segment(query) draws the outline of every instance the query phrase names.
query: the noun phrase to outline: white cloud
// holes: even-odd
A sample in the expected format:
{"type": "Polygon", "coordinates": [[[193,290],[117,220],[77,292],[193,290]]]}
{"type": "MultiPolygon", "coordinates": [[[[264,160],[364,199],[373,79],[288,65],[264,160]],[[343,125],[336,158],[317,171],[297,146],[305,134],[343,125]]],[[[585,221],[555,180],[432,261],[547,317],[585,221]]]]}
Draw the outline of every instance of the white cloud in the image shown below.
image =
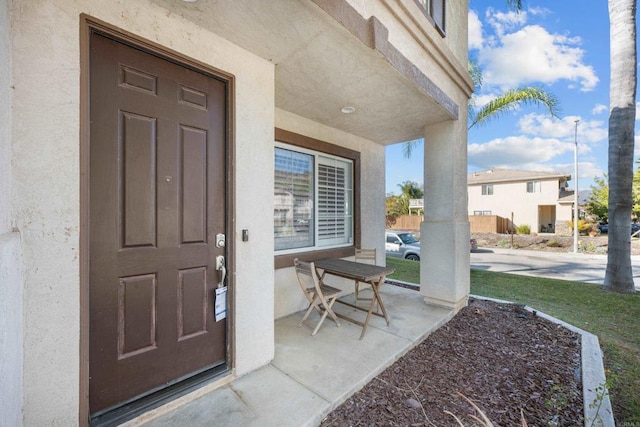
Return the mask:
{"type": "Polygon", "coordinates": [[[473,100],[476,109],[477,108],[478,109],[482,107],[500,95],[500,94],[496,92],[497,93],[481,93],[477,95],[474,95],[473,100]]]}
{"type": "Polygon", "coordinates": [[[573,151],[573,144],[569,142],[563,142],[558,139],[521,136],[511,136],[511,137],[495,139],[483,144],[473,143],[468,146],[468,161],[470,165],[483,169],[494,167],[514,169],[533,170],[549,169],[549,167],[542,164],[558,156],[573,151]]]}
{"type": "Polygon", "coordinates": [[[594,71],[593,67],[583,63],[584,50],[579,47],[582,40],[578,37],[570,37],[558,34],[551,34],[544,28],[538,25],[528,25],[514,32],[501,34],[508,28],[504,24],[505,20],[510,24],[519,23],[500,16],[498,20],[491,21],[496,31],[498,38],[488,42],[479,52],[479,62],[483,69],[483,79],[486,84],[498,86],[504,89],[534,82],[550,84],[563,79],[579,85],[582,91],[590,91],[596,86],[599,80],[594,71]]]}
{"type": "MultiPolygon", "coordinates": [[[[608,106],[601,104],[596,104],[592,110],[592,115],[597,115],[608,111],[608,106]]],[[[637,115],[636,118],[638,118],[637,115]]]]}
{"type": "MultiPolygon", "coordinates": [[[[546,115],[532,113],[524,116],[518,121],[518,125],[521,131],[527,134],[540,137],[567,139],[575,142],[576,130],[576,120],[580,120],[578,124],[577,133],[578,144],[597,143],[607,139],[608,132],[603,121],[593,120],[583,120],[577,116],[567,116],[561,119],[552,118],[546,115]]],[[[580,147],[581,151],[587,150],[587,147],[580,147]]]]}
{"type": "MultiPolygon", "coordinates": [[[[578,161],[578,173],[579,179],[578,186],[579,191],[589,189],[592,184],[595,177],[602,177],[606,171],[603,170],[601,166],[595,163],[587,161],[582,162],[578,161]]],[[[574,163],[560,163],[553,165],[553,170],[562,173],[569,174],[573,176],[574,172],[574,163]]],[[[572,186],[575,186],[575,181],[572,181],[572,186]]]]}
{"type": "Polygon", "coordinates": [[[523,25],[527,22],[527,13],[523,12],[517,13],[512,11],[508,12],[503,12],[497,11],[492,8],[488,8],[485,14],[486,20],[493,28],[498,37],[501,37],[506,31],[515,29],[523,25]]]}
{"type": "Polygon", "coordinates": [[[639,102],[637,103],[636,104],[636,114],[635,118],[636,120],[640,120],[640,102],[639,102]]]}
{"type": "Polygon", "coordinates": [[[482,24],[476,12],[470,9],[468,17],[468,35],[469,49],[478,49],[482,47],[483,43],[482,28],[482,24]]]}
{"type": "Polygon", "coordinates": [[[546,16],[552,13],[553,12],[549,9],[542,7],[529,7],[527,11],[532,15],[536,16],[537,15],[542,16],[546,16]]]}

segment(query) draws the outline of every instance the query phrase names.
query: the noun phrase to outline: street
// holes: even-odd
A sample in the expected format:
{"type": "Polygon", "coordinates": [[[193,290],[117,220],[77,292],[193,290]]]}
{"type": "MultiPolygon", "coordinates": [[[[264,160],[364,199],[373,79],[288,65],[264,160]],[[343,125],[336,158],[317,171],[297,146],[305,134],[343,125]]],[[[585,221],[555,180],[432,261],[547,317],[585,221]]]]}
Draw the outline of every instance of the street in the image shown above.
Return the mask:
{"type": "MultiPolygon", "coordinates": [[[[481,248],[471,253],[471,268],[491,271],[567,280],[598,284],[603,285],[607,259],[606,255],[580,254],[552,252],[489,248],[485,249],[481,248]]],[[[632,268],[636,289],[640,289],[640,256],[632,256],[632,268]]]]}

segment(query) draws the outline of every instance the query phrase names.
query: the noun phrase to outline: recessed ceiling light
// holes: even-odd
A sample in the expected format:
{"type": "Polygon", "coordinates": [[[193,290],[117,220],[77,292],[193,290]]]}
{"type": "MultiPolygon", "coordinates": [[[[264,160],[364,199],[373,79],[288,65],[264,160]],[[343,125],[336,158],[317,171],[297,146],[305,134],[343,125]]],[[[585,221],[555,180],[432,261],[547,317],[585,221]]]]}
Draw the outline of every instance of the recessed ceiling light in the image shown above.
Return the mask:
{"type": "Polygon", "coordinates": [[[354,112],[355,112],[355,108],[352,106],[344,106],[341,110],[342,113],[346,114],[350,114],[354,112]]]}

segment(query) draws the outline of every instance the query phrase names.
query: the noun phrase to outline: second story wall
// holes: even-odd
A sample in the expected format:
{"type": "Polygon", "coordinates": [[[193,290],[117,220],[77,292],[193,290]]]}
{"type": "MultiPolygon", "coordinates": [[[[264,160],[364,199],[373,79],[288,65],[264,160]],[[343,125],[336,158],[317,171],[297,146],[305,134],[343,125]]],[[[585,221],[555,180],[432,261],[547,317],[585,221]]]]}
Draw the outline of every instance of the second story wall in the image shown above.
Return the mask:
{"type": "Polygon", "coordinates": [[[469,216],[477,212],[505,217],[510,219],[513,212],[515,225],[529,224],[532,230],[537,230],[539,206],[557,206],[559,191],[558,179],[544,180],[472,185],[468,186],[469,200],[469,216]],[[493,188],[486,187],[484,192],[493,194],[483,194],[483,189],[485,185],[493,188]]]}
{"type": "Polygon", "coordinates": [[[468,0],[443,1],[445,6],[445,22],[444,34],[439,30],[425,10],[420,0],[382,0],[378,1],[346,0],[366,19],[374,16],[387,28],[389,41],[409,60],[451,98],[456,98],[455,92],[471,90],[472,84],[467,74],[468,44],[468,0]]]}

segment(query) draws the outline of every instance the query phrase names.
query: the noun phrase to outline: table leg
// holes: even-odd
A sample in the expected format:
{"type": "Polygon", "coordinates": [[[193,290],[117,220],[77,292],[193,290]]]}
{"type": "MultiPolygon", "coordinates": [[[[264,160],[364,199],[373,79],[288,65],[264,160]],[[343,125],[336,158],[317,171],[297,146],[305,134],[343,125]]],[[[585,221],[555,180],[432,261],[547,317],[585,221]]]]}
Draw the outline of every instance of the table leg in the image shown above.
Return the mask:
{"type": "Polygon", "coordinates": [[[388,316],[381,297],[379,293],[379,290],[381,286],[384,282],[385,280],[385,276],[382,276],[372,288],[374,289],[374,298],[378,303],[382,311],[382,313],[387,323],[388,327],[390,323],[390,320],[388,316]]]}
{"type": "Polygon", "coordinates": [[[377,300],[382,312],[388,327],[390,322],[378,291],[379,287],[384,281],[385,277],[384,276],[376,282],[375,280],[370,282],[371,285],[374,292],[374,298],[372,298],[368,313],[363,325],[362,334],[361,332],[360,340],[364,338],[369,321],[374,309],[377,300]]]}

